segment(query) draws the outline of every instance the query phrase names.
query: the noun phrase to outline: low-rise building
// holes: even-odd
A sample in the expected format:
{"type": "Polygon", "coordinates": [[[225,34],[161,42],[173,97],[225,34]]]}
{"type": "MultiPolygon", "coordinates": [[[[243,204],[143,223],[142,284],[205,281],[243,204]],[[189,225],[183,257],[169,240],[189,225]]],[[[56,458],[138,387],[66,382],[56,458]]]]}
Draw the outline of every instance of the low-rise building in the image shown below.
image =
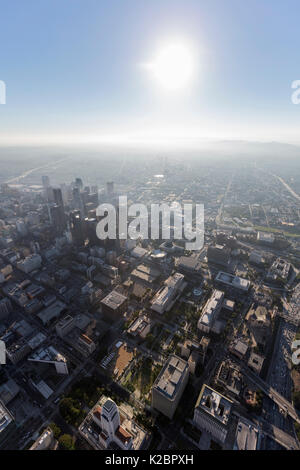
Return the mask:
{"type": "Polygon", "coordinates": [[[233,450],[248,450],[252,451],[255,450],[259,450],[260,438],[260,433],[256,426],[252,423],[244,418],[245,417],[240,417],[237,425],[233,450]]]}
{"type": "Polygon", "coordinates": [[[56,450],[58,443],[56,439],[54,438],[54,434],[51,428],[47,427],[37,439],[29,449],[30,450],[56,450]]]}
{"type": "Polygon", "coordinates": [[[200,274],[201,272],[201,264],[198,258],[193,257],[189,256],[189,257],[185,256],[181,256],[178,260],[176,264],[179,271],[184,273],[185,274],[200,274]]]}
{"type": "Polygon", "coordinates": [[[142,315],[134,320],[131,324],[127,330],[127,333],[135,337],[140,337],[141,339],[145,339],[146,337],[150,332],[152,327],[152,323],[150,317],[149,319],[146,315],[142,315]]]}
{"type": "Polygon", "coordinates": [[[259,265],[263,264],[264,260],[261,254],[257,251],[252,251],[250,254],[249,258],[249,262],[255,264],[259,266],[259,265]]]}
{"type": "Polygon", "coordinates": [[[268,245],[272,245],[273,244],[275,240],[275,236],[272,233],[264,232],[259,231],[257,234],[257,241],[261,243],[262,244],[268,245]]]}
{"type": "Polygon", "coordinates": [[[26,273],[29,273],[35,270],[40,268],[42,263],[42,259],[40,255],[38,254],[33,254],[28,256],[23,260],[21,260],[17,262],[17,268],[26,273]]]}
{"type": "Polygon", "coordinates": [[[157,281],[160,276],[160,272],[156,269],[151,266],[150,266],[143,264],[139,264],[131,273],[131,279],[140,283],[141,283],[147,287],[151,287],[154,282],[157,281]]]}
{"type": "Polygon", "coordinates": [[[17,396],[20,390],[20,388],[16,382],[12,379],[9,379],[7,382],[3,383],[0,387],[0,402],[1,402],[5,405],[6,405],[17,396]]]}
{"type": "Polygon", "coordinates": [[[55,365],[56,371],[59,374],[68,374],[67,359],[61,354],[52,346],[49,346],[45,348],[41,348],[31,355],[28,359],[29,361],[34,362],[42,363],[51,364],[55,365]]]}
{"type": "Polygon", "coordinates": [[[239,396],[242,390],[243,386],[243,379],[240,370],[237,365],[233,363],[229,360],[224,360],[221,364],[218,370],[217,375],[216,382],[221,386],[227,389],[228,392],[233,394],[239,396]]]}
{"type": "Polygon", "coordinates": [[[234,275],[220,271],[216,277],[216,282],[220,283],[229,287],[234,288],[240,291],[247,292],[249,292],[248,291],[250,287],[250,281],[234,275]]]}
{"type": "Polygon", "coordinates": [[[259,375],[262,369],[265,358],[265,357],[258,354],[254,352],[251,352],[248,362],[248,367],[252,370],[258,375],[259,375]]]}
{"type": "Polygon", "coordinates": [[[37,316],[39,317],[43,324],[44,325],[46,325],[50,323],[52,319],[58,318],[61,313],[66,309],[66,304],[65,304],[59,300],[57,300],[48,307],[39,312],[37,316]]]}
{"type": "Polygon", "coordinates": [[[284,283],[286,283],[287,282],[289,277],[292,270],[292,267],[290,263],[285,260],[281,258],[277,258],[272,265],[267,274],[266,279],[269,281],[280,281],[284,283]]]}

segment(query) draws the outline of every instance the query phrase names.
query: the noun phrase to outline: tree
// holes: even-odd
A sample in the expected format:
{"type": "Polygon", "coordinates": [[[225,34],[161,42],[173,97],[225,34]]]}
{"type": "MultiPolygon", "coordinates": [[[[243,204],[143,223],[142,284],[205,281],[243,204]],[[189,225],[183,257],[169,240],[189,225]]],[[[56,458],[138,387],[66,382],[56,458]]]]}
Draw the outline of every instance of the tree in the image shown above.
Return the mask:
{"type": "Polygon", "coordinates": [[[59,443],[63,449],[68,450],[74,450],[75,448],[73,439],[71,435],[67,434],[63,434],[59,439],[59,443]]]}
{"type": "Polygon", "coordinates": [[[62,432],[59,426],[57,426],[53,421],[49,426],[53,432],[55,439],[58,439],[62,432]]]}
{"type": "Polygon", "coordinates": [[[60,405],[59,406],[60,412],[64,419],[69,423],[76,424],[81,414],[82,414],[80,402],[69,397],[68,398],[64,398],[60,401],[60,405]]]}

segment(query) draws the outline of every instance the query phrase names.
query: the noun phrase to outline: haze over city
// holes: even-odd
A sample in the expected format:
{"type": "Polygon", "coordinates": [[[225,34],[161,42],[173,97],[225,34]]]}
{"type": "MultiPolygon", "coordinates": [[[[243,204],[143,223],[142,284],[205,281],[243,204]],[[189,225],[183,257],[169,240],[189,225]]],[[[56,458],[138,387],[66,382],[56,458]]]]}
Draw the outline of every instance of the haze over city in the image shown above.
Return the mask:
{"type": "MultiPolygon", "coordinates": [[[[64,455],[53,451],[72,450],[67,462],[89,450],[99,464],[142,468],[144,464],[200,465],[204,451],[224,451],[221,464],[254,450],[257,457],[300,450],[300,138],[299,1],[270,0],[116,0],[109,2],[94,0],[14,0],[0,4],[0,455],[14,457],[26,451],[47,450],[52,459],[64,455]]],[[[210,459],[220,459],[220,452],[210,452],[210,459]]]]}

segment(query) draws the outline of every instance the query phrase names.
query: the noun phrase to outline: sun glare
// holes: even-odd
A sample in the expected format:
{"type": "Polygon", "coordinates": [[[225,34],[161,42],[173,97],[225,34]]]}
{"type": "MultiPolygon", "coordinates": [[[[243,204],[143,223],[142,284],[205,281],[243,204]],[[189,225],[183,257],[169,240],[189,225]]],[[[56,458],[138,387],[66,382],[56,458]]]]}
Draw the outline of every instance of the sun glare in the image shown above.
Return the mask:
{"type": "Polygon", "coordinates": [[[178,90],[184,88],[186,88],[193,75],[194,69],[194,64],[191,52],[186,46],[182,44],[175,43],[167,46],[161,50],[153,62],[152,62],[150,67],[153,72],[155,78],[161,86],[168,90],[178,90]]]}

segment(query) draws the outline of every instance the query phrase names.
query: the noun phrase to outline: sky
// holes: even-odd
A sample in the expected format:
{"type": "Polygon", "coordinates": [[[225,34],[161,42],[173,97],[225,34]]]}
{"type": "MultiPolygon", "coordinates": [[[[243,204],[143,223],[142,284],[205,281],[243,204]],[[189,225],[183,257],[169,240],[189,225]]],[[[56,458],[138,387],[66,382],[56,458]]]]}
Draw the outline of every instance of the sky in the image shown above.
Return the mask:
{"type": "Polygon", "coordinates": [[[6,84],[6,104],[0,104],[0,144],[53,143],[102,143],[123,144],[135,142],[145,145],[197,145],[201,140],[214,139],[273,141],[300,143],[300,106],[292,103],[292,82],[300,79],[300,4],[297,0],[124,0],[0,0],[0,79],[6,84]],[[183,44],[193,61],[193,72],[188,83],[178,91],[163,88],[146,64],[152,64],[164,48],[173,44],[183,44]]]}

